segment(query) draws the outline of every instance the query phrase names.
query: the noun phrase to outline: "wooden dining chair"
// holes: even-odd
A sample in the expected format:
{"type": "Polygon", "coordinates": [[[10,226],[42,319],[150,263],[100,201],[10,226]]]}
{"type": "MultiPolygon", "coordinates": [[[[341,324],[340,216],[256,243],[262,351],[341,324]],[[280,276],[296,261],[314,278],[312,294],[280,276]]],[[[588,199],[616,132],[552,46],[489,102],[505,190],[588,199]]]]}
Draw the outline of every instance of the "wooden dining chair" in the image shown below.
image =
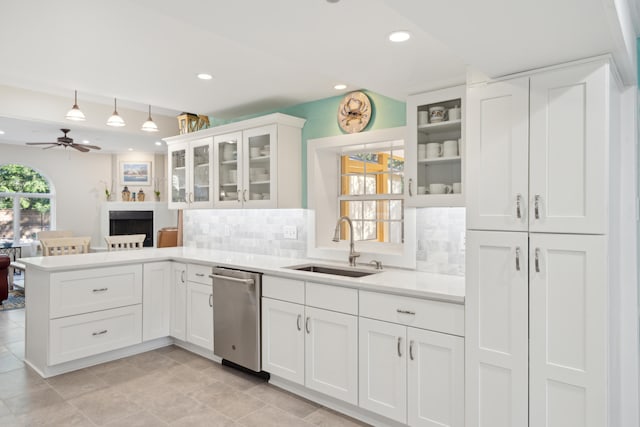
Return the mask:
{"type": "Polygon", "coordinates": [[[80,237],[72,237],[50,238],[41,238],[40,241],[43,251],[43,256],[53,256],[77,254],[88,253],[91,238],[87,236],[80,237]]]}
{"type": "Polygon", "coordinates": [[[107,244],[108,251],[116,251],[129,250],[142,249],[146,234],[136,234],[134,235],[121,235],[105,236],[105,240],[107,244]]]}

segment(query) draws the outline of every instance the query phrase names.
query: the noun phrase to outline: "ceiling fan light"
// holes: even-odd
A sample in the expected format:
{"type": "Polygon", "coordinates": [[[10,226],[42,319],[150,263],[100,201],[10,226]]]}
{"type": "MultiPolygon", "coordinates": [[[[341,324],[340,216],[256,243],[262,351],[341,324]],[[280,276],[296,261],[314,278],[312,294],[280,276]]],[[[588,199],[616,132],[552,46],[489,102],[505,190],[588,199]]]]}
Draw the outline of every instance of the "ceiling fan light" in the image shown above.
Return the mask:
{"type": "Polygon", "coordinates": [[[65,117],[66,119],[74,121],[85,121],[86,119],[85,115],[82,112],[79,108],[77,104],[77,89],[75,92],[74,100],[74,104],[71,110],[68,111],[65,117]]]}
{"type": "Polygon", "coordinates": [[[142,125],[141,129],[142,131],[151,132],[157,132],[158,128],[154,121],[152,120],[151,113],[151,107],[149,104],[149,115],[147,121],[145,121],[142,125]]]}
{"type": "Polygon", "coordinates": [[[108,126],[117,127],[121,127],[125,126],[125,122],[123,118],[119,115],[117,111],[117,102],[115,98],[114,99],[114,112],[109,118],[106,123],[108,126]]]}

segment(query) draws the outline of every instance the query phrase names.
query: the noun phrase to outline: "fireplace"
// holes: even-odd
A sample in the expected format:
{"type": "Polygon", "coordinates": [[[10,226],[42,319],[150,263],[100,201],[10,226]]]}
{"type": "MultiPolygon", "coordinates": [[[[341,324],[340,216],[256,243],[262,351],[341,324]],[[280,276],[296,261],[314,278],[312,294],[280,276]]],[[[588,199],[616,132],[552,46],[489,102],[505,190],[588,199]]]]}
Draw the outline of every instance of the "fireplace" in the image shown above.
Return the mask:
{"type": "Polygon", "coordinates": [[[142,234],[146,235],[143,245],[145,247],[153,247],[154,243],[153,239],[154,221],[153,211],[139,210],[120,210],[116,211],[109,211],[109,235],[119,235],[142,234]]]}

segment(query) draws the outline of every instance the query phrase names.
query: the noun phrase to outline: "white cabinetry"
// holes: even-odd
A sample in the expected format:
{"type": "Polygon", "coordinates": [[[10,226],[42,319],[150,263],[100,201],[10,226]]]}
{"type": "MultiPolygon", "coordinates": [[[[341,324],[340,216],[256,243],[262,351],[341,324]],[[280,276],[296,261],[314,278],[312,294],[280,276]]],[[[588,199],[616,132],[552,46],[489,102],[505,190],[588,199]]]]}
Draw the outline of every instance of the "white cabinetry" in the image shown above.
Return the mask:
{"type": "Polygon", "coordinates": [[[274,375],[305,386],[311,389],[355,405],[358,398],[357,383],[357,316],[352,314],[357,312],[357,291],[353,289],[339,288],[327,285],[263,276],[262,320],[263,340],[262,358],[264,370],[274,375]],[[306,306],[298,302],[304,301],[305,287],[307,288],[306,306]],[[294,286],[299,287],[296,291],[287,293],[294,286]],[[348,311],[346,313],[336,312],[335,309],[348,311]],[[290,299],[282,301],[273,297],[290,299]],[[324,309],[330,307],[335,310],[324,309]],[[341,298],[335,299],[338,294],[341,298]]]}
{"type": "MultiPolygon", "coordinates": [[[[409,324],[424,327],[425,316],[419,311],[407,309],[405,305],[398,306],[398,302],[412,299],[393,296],[387,305],[394,308],[398,323],[360,317],[359,322],[359,403],[361,407],[399,422],[415,426],[464,426],[464,341],[462,337],[405,326],[409,324]]],[[[389,310],[381,305],[376,294],[361,291],[360,302],[366,313],[379,313],[378,318],[389,319],[389,310]]],[[[461,311],[456,309],[455,305],[442,303],[452,309],[450,318],[454,319],[449,329],[456,330],[455,324],[463,321],[461,311]]]]}
{"type": "Polygon", "coordinates": [[[201,208],[213,208],[213,202],[212,145],[213,139],[209,137],[181,142],[168,146],[168,158],[169,180],[168,184],[169,200],[168,204],[170,209],[201,208]]]}
{"type": "Polygon", "coordinates": [[[143,341],[169,336],[170,332],[170,317],[166,313],[170,313],[171,279],[171,262],[156,262],[154,263],[144,263],[143,268],[143,341]]]}
{"type": "Polygon", "coordinates": [[[615,88],[609,62],[597,60],[470,88],[468,94],[468,172],[469,184],[467,218],[466,364],[466,418],[468,426],[574,426],[607,426],[619,407],[608,400],[617,395],[618,367],[613,368],[622,344],[612,338],[610,327],[612,313],[619,302],[610,299],[620,284],[612,280],[608,258],[618,250],[619,236],[610,232],[608,213],[616,214],[619,194],[609,194],[609,188],[616,179],[612,161],[619,154],[613,140],[615,123],[615,88]]]}
{"type": "Polygon", "coordinates": [[[171,304],[170,317],[170,335],[178,340],[186,341],[186,302],[187,294],[186,271],[186,265],[181,263],[172,263],[171,274],[171,296],[170,300],[171,304]]]}
{"type": "Polygon", "coordinates": [[[301,129],[306,120],[277,113],[248,120],[237,122],[166,139],[169,151],[169,175],[171,179],[169,186],[171,196],[169,207],[176,208],[210,207],[225,208],[249,207],[254,208],[301,208],[301,129]],[[189,164],[197,153],[188,151],[191,146],[207,143],[209,159],[208,167],[203,167],[202,175],[206,171],[211,189],[205,201],[203,185],[190,188],[191,182],[198,182],[199,170],[189,164]],[[191,170],[191,175],[179,169],[184,162],[187,171],[191,170]],[[183,175],[186,184],[182,185],[183,175]]]}
{"type": "Polygon", "coordinates": [[[186,341],[204,348],[213,352],[213,301],[212,284],[211,280],[208,276],[211,272],[211,268],[199,265],[189,264],[187,270],[188,279],[186,291],[186,341]]]}
{"type": "Polygon", "coordinates": [[[470,88],[468,98],[468,162],[469,190],[467,194],[467,225],[469,229],[524,231],[563,233],[604,233],[606,228],[607,189],[606,184],[608,133],[607,129],[609,81],[608,68],[597,63],[589,63],[569,68],[550,71],[534,75],[470,88]]]}
{"type": "Polygon", "coordinates": [[[412,96],[407,99],[407,126],[409,130],[405,166],[405,195],[410,206],[424,207],[433,206],[465,206],[464,197],[465,189],[463,167],[465,154],[463,138],[464,132],[465,86],[450,88],[412,96]],[[442,107],[445,119],[430,118],[430,109],[442,107]],[[434,194],[435,187],[429,187],[433,184],[443,184],[447,186],[443,194],[434,194]]]}

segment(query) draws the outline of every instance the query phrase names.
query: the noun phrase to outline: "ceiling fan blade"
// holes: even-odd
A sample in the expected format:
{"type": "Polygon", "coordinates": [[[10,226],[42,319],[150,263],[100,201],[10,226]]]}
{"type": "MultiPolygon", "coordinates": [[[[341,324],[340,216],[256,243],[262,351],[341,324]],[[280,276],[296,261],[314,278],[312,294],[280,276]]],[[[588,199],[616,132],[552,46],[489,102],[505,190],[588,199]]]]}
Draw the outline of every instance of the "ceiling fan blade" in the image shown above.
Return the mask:
{"type": "Polygon", "coordinates": [[[91,151],[89,149],[84,147],[84,146],[73,144],[68,145],[68,146],[82,152],[87,152],[91,151]]]}
{"type": "Polygon", "coordinates": [[[43,148],[43,150],[46,150],[58,147],[60,145],[56,144],[48,147],[43,148]]]}
{"type": "Polygon", "coordinates": [[[27,142],[26,145],[45,145],[50,144],[55,145],[59,145],[59,143],[55,142],[27,142]]]}
{"type": "Polygon", "coordinates": [[[98,150],[101,150],[101,147],[93,145],[88,145],[82,144],[81,146],[86,148],[98,150]]]}

